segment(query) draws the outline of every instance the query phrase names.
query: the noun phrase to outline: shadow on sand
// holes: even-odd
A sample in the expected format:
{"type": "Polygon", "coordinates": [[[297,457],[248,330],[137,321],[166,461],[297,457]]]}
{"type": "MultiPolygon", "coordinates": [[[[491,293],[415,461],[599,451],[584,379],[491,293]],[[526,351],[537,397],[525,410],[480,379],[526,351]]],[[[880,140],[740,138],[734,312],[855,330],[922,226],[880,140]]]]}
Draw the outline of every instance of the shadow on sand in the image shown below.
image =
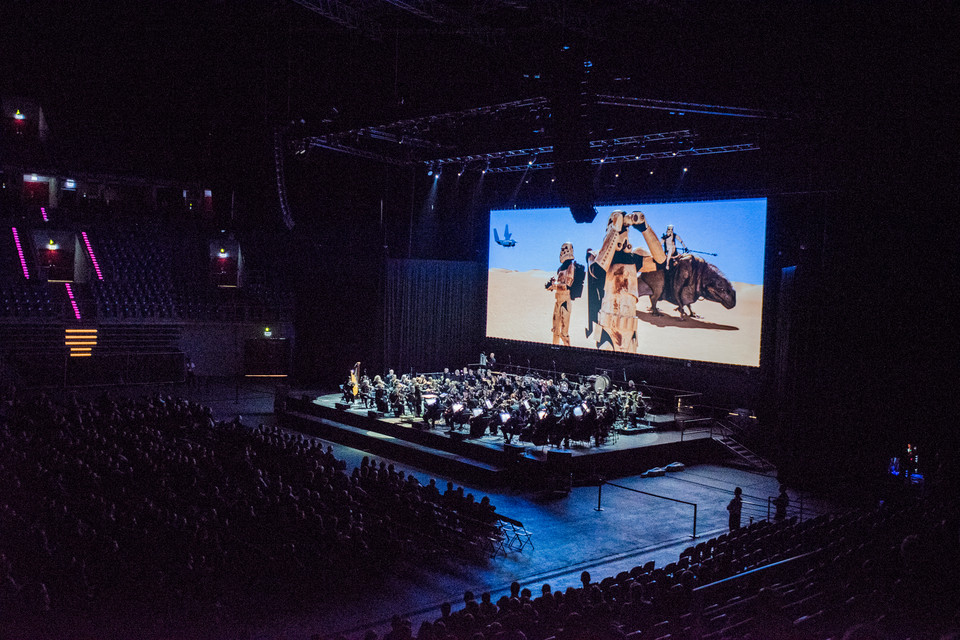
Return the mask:
{"type": "Polygon", "coordinates": [[[739,327],[703,321],[704,320],[688,317],[682,320],[680,317],[664,314],[659,316],[649,312],[638,311],[637,316],[643,321],[655,326],[661,327],[665,327],[669,326],[690,329],[704,329],[722,331],[740,331],[739,327]]]}

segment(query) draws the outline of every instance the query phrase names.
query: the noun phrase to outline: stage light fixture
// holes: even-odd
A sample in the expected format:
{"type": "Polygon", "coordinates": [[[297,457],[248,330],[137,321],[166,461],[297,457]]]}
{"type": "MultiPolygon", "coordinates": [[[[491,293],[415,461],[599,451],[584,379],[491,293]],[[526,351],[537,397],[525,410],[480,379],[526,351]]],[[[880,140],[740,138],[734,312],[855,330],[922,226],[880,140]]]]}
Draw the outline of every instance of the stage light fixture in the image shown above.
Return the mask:
{"type": "Polygon", "coordinates": [[[684,167],[683,170],[684,174],[685,173],[688,171],[688,167],[684,167]]]}
{"type": "Polygon", "coordinates": [[[429,168],[427,172],[427,176],[431,176],[434,175],[434,170],[431,166],[431,168],[429,168]]]}

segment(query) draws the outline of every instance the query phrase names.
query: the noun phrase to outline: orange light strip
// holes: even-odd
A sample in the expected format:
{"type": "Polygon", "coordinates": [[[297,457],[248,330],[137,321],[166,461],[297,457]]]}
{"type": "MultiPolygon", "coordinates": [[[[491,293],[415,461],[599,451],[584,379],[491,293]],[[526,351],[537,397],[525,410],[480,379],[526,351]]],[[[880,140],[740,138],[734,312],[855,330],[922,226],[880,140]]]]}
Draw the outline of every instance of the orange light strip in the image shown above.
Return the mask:
{"type": "Polygon", "coordinates": [[[285,378],[289,376],[286,374],[246,374],[245,377],[256,378],[285,378]]]}
{"type": "Polygon", "coordinates": [[[92,353],[72,353],[71,352],[70,357],[92,357],[92,353]]]}
{"type": "Polygon", "coordinates": [[[65,346],[97,346],[97,341],[66,341],[65,346]]]}

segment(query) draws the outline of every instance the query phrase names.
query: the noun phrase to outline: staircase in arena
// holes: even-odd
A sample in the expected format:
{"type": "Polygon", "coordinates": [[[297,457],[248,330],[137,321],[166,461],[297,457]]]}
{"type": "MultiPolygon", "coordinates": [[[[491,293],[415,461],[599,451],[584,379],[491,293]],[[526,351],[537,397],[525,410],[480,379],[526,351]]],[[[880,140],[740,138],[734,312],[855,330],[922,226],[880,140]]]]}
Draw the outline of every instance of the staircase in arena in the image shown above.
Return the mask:
{"type": "Polygon", "coordinates": [[[740,465],[764,473],[773,471],[777,468],[766,459],[747,448],[735,438],[736,430],[730,423],[722,420],[715,420],[715,427],[712,431],[713,440],[719,443],[732,454],[740,465]]]}

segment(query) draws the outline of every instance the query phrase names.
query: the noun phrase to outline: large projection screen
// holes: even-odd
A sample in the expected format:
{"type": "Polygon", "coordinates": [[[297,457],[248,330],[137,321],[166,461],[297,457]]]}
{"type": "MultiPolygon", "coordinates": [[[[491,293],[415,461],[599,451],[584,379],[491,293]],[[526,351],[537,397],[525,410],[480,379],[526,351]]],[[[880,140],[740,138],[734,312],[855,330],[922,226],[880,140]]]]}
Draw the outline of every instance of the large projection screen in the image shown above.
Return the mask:
{"type": "MultiPolygon", "coordinates": [[[[565,344],[554,332],[555,307],[566,304],[570,347],[613,350],[612,337],[596,321],[602,319],[620,334],[618,351],[653,356],[755,367],[759,365],[767,200],[763,198],[689,202],[597,206],[598,214],[592,224],[575,223],[568,208],[491,210],[490,219],[489,263],[486,332],[488,337],[548,344],[565,344]],[[612,212],[642,212],[648,231],[642,234],[642,225],[629,226],[627,236],[634,258],[618,250],[609,272],[590,267],[587,251],[601,252],[612,212]],[[545,286],[563,266],[560,256],[562,244],[572,243],[574,259],[588,274],[580,298],[567,301],[545,286]],[[668,225],[672,226],[678,260],[657,264],[656,252],[665,248],[668,225]],[[681,316],[677,300],[695,300],[683,310],[694,314],[681,316]],[[650,302],[659,289],[661,298],[654,314],[650,302]],[[636,351],[626,336],[636,327],[636,351]]],[[[573,274],[568,261],[563,274],[573,274]]]]}

